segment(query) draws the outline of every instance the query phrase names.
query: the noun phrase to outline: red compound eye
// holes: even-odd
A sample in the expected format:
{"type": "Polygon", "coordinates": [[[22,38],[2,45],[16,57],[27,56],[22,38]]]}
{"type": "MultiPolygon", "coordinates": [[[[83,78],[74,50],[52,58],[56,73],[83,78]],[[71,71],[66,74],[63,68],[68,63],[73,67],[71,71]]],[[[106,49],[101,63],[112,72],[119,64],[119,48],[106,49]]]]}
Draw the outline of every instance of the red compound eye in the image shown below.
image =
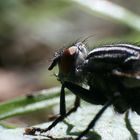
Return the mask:
{"type": "Polygon", "coordinates": [[[77,48],[75,47],[71,47],[66,49],[65,49],[61,57],[61,60],[59,64],[59,68],[60,72],[64,74],[68,74],[72,69],[74,65],[75,55],[77,51],[77,48]]]}
{"type": "Polygon", "coordinates": [[[77,49],[77,47],[73,47],[75,46],[68,48],[67,50],[70,56],[72,56],[76,53],[77,49]]]}

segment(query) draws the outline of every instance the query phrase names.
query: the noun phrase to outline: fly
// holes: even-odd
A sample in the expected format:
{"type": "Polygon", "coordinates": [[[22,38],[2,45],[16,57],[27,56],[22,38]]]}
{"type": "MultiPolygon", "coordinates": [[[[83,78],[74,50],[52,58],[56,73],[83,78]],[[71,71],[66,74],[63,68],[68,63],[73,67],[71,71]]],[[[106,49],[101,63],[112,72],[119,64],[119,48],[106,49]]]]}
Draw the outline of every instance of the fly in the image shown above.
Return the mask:
{"type": "Polygon", "coordinates": [[[102,45],[96,48],[89,52],[88,51],[84,42],[78,42],[71,46],[66,48],[55,55],[51,64],[48,69],[52,70],[57,64],[59,68],[58,79],[62,84],[61,88],[60,99],[60,115],[47,129],[33,128],[30,132],[31,134],[37,132],[35,131],[45,132],[52,129],[55,125],[61,121],[73,112],[76,111],[80,104],[80,98],[92,104],[99,105],[104,105],[87,127],[75,140],[79,140],[88,133],[90,129],[94,127],[97,121],[101,116],[104,112],[108,106],[113,105],[115,111],[119,113],[124,113],[128,110],[131,109],[136,112],[140,115],[140,49],[138,46],[130,44],[122,44],[102,45]],[[72,93],[76,95],[74,107],[66,113],[65,92],[65,88],[69,89],[72,93]],[[82,87],[83,83],[89,87],[89,90],[82,87]]]}

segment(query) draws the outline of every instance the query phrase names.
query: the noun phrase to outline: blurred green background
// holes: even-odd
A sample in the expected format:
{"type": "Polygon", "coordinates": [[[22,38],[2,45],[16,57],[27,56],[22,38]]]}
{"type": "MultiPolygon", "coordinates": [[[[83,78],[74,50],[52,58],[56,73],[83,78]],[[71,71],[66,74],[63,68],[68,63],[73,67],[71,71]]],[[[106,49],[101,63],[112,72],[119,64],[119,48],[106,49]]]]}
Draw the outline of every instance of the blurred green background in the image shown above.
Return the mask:
{"type": "MultiPolygon", "coordinates": [[[[21,95],[30,93],[33,91],[35,91],[60,85],[57,81],[54,75],[58,71],[49,72],[47,68],[53,57],[54,53],[61,48],[65,47],[79,39],[84,38],[90,35],[93,35],[93,37],[89,38],[88,43],[89,50],[100,44],[116,42],[127,43],[125,42],[139,43],[140,39],[140,1],[136,0],[93,0],[1,0],[0,3],[0,100],[1,102],[21,95]]],[[[13,119],[12,122],[18,122],[16,117],[16,120],[13,119]]],[[[43,120],[45,120],[46,115],[43,115],[43,120]]],[[[21,117],[19,121],[21,124],[21,117]]],[[[26,121],[25,117],[23,120],[26,121]]]]}

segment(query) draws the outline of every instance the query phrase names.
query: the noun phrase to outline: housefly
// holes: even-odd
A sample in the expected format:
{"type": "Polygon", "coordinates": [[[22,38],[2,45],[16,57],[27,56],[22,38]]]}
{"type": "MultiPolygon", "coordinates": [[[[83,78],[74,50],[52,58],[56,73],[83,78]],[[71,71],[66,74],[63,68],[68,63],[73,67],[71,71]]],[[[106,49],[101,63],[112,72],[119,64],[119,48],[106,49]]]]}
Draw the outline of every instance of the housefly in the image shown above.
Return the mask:
{"type": "Polygon", "coordinates": [[[60,115],[49,127],[45,129],[41,129],[37,128],[32,129],[32,132],[40,131],[41,132],[45,132],[53,128],[57,123],[61,121],[70,114],[75,111],[76,111],[80,104],[80,98],[92,104],[99,105],[104,105],[87,127],[75,140],[79,140],[88,133],[91,128],[94,127],[97,121],[101,116],[108,106],[113,105],[115,111],[119,113],[123,113],[130,109],[136,112],[140,115],[140,49],[138,46],[130,44],[120,44],[102,45],[88,52],[88,51],[84,42],[78,42],[73,45],[64,49],[61,51],[56,53],[51,64],[48,69],[52,70],[57,64],[59,68],[58,79],[62,84],[61,88],[60,99],[60,115]],[[70,111],[66,112],[65,97],[65,88],[66,88],[73,92],[76,96],[74,107],[70,111]],[[89,89],[83,88],[82,84],[88,85],[89,89]]]}

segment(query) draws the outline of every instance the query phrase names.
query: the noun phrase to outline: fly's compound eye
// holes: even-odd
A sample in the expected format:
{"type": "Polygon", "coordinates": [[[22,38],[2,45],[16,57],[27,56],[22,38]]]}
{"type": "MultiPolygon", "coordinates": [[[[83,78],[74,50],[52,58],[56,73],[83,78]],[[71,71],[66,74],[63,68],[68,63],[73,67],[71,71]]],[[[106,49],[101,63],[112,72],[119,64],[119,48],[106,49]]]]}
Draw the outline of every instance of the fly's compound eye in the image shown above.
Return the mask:
{"type": "Polygon", "coordinates": [[[67,51],[68,55],[73,56],[77,53],[77,48],[74,46],[71,47],[67,49],[66,48],[65,54],[67,51]]]}

